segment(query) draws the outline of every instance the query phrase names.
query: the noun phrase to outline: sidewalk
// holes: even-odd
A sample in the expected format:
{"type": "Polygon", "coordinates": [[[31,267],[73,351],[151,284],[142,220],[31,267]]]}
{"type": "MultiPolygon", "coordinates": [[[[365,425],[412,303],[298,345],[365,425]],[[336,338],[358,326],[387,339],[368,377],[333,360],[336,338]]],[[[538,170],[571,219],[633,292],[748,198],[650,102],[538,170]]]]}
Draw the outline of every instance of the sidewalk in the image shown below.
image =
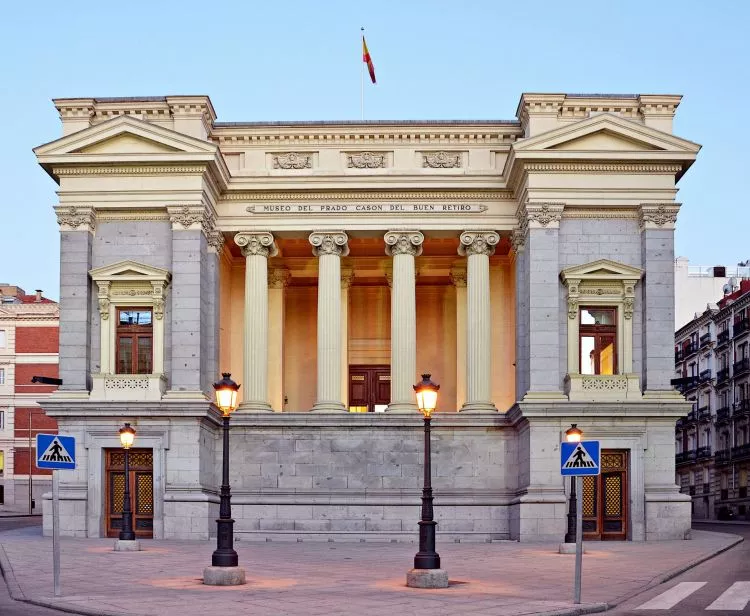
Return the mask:
{"type": "Polygon", "coordinates": [[[240,563],[247,571],[248,585],[236,587],[212,587],[201,585],[202,568],[210,563],[214,542],[142,541],[144,550],[138,553],[112,552],[113,539],[62,539],[62,598],[53,598],[51,539],[30,534],[28,530],[0,534],[0,564],[13,597],[74,612],[99,615],[200,616],[206,614],[315,616],[327,614],[380,616],[473,614],[479,616],[512,616],[526,614],[575,614],[602,611],[650,585],[654,585],[742,540],[736,535],[695,531],[691,541],[640,543],[588,543],[584,557],[582,606],[572,606],[574,556],[556,554],[557,545],[502,542],[487,544],[437,544],[443,565],[452,581],[448,589],[428,590],[406,588],[405,577],[417,548],[415,544],[349,543],[237,543],[240,563]]]}

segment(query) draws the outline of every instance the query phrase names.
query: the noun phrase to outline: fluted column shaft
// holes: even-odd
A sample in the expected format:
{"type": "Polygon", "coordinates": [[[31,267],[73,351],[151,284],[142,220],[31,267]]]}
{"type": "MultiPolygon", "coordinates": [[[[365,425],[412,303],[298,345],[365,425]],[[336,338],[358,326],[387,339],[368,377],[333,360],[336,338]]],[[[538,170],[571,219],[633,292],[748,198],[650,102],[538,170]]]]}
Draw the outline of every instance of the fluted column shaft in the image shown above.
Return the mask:
{"type": "Polygon", "coordinates": [[[243,400],[239,410],[252,411],[271,411],[268,394],[268,257],[277,255],[277,251],[272,233],[264,232],[258,233],[238,233],[235,237],[235,242],[241,249],[246,259],[244,324],[244,343],[243,400]]]}
{"type": "Polygon", "coordinates": [[[466,401],[462,407],[462,411],[497,411],[491,399],[491,332],[490,286],[489,275],[489,257],[494,254],[495,246],[499,241],[499,235],[493,231],[474,231],[461,233],[459,253],[467,256],[467,310],[466,401]]]}
{"type": "Polygon", "coordinates": [[[393,256],[391,302],[391,399],[387,411],[402,411],[407,412],[416,411],[416,404],[412,385],[417,377],[416,362],[416,326],[415,257],[421,254],[424,237],[420,231],[391,231],[385,234],[386,253],[393,256]]]}
{"type": "Polygon", "coordinates": [[[348,255],[347,234],[338,232],[314,232],[308,238],[313,247],[313,252],[318,258],[318,303],[317,326],[317,388],[316,401],[312,411],[346,411],[346,406],[341,400],[341,376],[342,372],[341,349],[342,338],[341,323],[341,257],[348,255]]]}

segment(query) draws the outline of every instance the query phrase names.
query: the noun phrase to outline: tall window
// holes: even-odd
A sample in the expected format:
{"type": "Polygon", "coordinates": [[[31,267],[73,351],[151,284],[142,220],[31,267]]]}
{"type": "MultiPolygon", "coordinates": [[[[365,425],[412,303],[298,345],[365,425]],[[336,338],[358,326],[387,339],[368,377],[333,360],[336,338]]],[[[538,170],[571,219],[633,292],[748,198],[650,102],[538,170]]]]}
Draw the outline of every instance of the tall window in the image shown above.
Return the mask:
{"type": "Polygon", "coordinates": [[[0,368],[0,385],[4,385],[5,383],[5,370],[4,368],[0,368]]]}
{"type": "Polygon", "coordinates": [[[121,374],[151,374],[153,359],[153,339],[152,308],[117,308],[116,338],[116,373],[121,374]]]}
{"type": "Polygon", "coordinates": [[[616,308],[590,307],[581,307],[580,312],[579,340],[580,356],[580,373],[594,375],[611,375],[617,373],[617,331],[616,308]]]}
{"type": "Polygon", "coordinates": [[[0,348],[5,348],[7,343],[6,340],[6,334],[5,330],[0,330],[0,348]]]}

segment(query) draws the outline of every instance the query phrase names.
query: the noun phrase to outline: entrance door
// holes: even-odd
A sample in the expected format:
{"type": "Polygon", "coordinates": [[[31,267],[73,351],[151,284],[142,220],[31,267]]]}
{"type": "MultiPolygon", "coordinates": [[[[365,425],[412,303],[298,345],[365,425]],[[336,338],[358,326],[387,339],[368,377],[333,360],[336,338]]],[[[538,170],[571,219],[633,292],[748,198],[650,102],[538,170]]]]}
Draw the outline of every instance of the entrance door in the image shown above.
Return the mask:
{"type": "Polygon", "coordinates": [[[349,412],[384,412],[390,401],[390,367],[386,365],[351,365],[349,369],[349,412]]]}
{"type": "Polygon", "coordinates": [[[601,474],[597,476],[583,477],[582,507],[583,511],[583,539],[588,540],[627,540],[628,506],[628,450],[601,450],[601,474]]]}
{"type": "MultiPolygon", "coordinates": [[[[149,449],[130,449],[129,454],[129,487],[134,530],[137,537],[148,538],[153,537],[153,451],[149,449]]],[[[117,537],[122,527],[122,514],[125,487],[124,464],[124,453],[122,449],[106,450],[105,470],[106,482],[105,508],[106,512],[106,533],[108,537],[117,537]]]]}

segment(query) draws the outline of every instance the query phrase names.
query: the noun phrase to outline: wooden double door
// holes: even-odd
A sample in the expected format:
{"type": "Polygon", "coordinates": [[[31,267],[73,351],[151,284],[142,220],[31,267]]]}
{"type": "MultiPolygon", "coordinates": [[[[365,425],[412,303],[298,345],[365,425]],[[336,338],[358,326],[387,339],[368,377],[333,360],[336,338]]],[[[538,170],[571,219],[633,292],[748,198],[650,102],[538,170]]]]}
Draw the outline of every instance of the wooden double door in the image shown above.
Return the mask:
{"type": "Polygon", "coordinates": [[[105,451],[105,461],[106,491],[105,495],[106,533],[107,537],[117,537],[122,527],[122,513],[124,501],[125,481],[129,481],[130,502],[133,513],[133,529],[138,538],[153,538],[154,491],[153,486],[153,449],[134,449],[129,450],[129,476],[125,478],[124,467],[124,453],[122,449],[113,449],[105,451]]]}
{"type": "Polygon", "coordinates": [[[578,496],[582,499],[583,519],[583,539],[588,540],[626,540],[628,527],[629,482],[628,478],[629,458],[629,450],[601,450],[601,475],[583,477],[583,494],[578,496]]]}
{"type": "Polygon", "coordinates": [[[386,365],[349,365],[349,412],[384,412],[390,401],[390,387],[391,383],[390,366],[386,365]]]}

